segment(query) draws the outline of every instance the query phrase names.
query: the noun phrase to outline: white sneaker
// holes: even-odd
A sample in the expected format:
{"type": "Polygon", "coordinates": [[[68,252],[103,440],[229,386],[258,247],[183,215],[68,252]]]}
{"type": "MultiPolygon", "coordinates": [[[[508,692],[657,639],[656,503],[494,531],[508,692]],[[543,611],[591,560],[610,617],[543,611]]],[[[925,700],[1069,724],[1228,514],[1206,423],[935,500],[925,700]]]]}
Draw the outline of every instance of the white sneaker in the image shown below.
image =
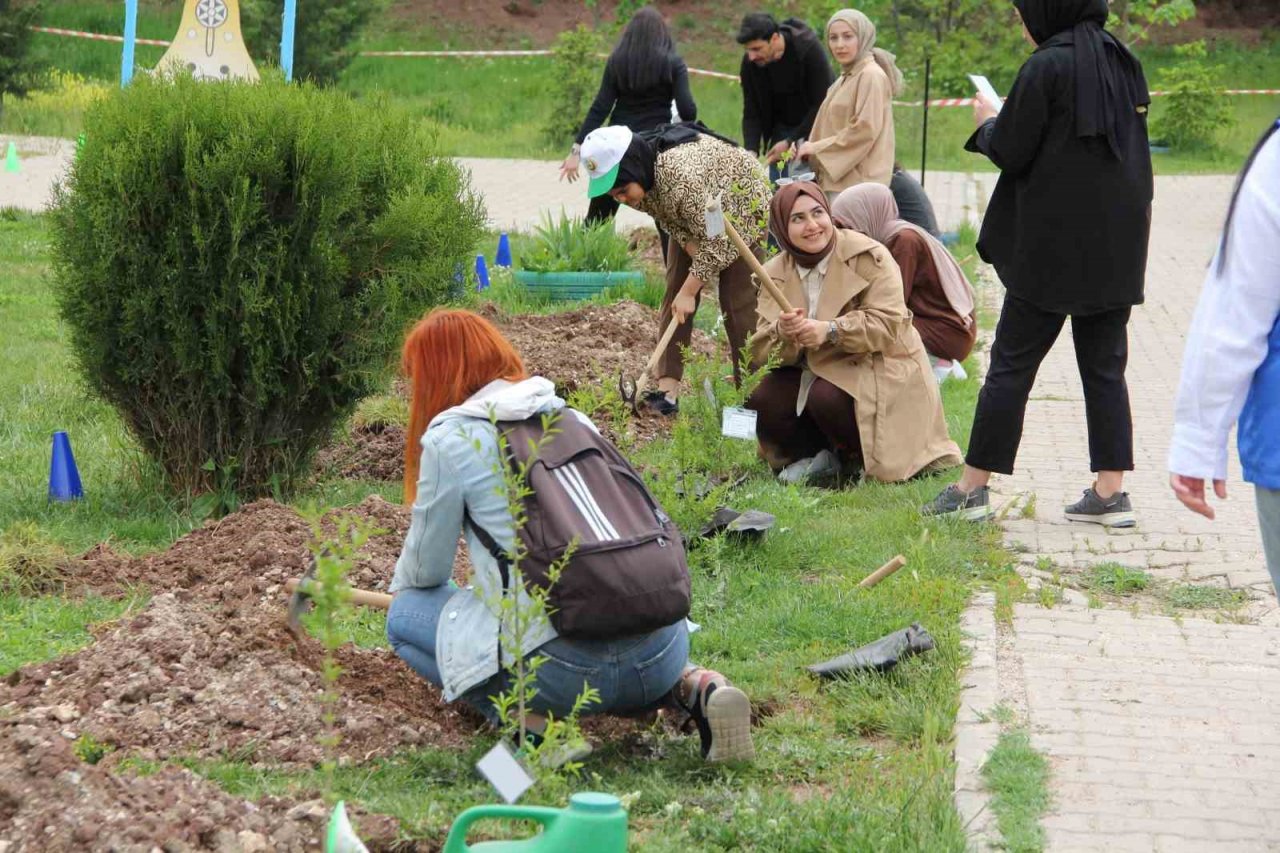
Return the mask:
{"type": "Polygon", "coordinates": [[[786,484],[793,484],[801,482],[805,479],[810,465],[814,462],[814,457],[806,457],[790,464],[778,472],[777,476],[779,481],[786,484]]]}
{"type": "Polygon", "coordinates": [[[828,450],[822,449],[816,456],[799,460],[789,465],[778,474],[779,480],[784,483],[793,484],[799,484],[812,481],[820,481],[838,477],[842,468],[837,457],[828,450]]]}
{"type": "Polygon", "coordinates": [[[938,384],[942,384],[944,381],[952,376],[954,362],[944,359],[935,359],[933,363],[933,373],[938,384]]]}

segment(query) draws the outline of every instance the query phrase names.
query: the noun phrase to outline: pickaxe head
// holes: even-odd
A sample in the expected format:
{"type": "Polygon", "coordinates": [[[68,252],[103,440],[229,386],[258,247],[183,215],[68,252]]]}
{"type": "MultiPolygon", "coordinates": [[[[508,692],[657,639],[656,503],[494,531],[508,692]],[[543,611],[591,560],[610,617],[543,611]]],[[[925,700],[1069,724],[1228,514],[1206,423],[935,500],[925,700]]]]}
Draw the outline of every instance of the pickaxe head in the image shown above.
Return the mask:
{"type": "Polygon", "coordinates": [[[293,589],[287,611],[288,626],[291,632],[298,636],[302,635],[304,628],[301,622],[301,617],[313,608],[310,591],[310,585],[314,580],[316,573],[316,558],[312,557],[309,567],[293,589]]]}

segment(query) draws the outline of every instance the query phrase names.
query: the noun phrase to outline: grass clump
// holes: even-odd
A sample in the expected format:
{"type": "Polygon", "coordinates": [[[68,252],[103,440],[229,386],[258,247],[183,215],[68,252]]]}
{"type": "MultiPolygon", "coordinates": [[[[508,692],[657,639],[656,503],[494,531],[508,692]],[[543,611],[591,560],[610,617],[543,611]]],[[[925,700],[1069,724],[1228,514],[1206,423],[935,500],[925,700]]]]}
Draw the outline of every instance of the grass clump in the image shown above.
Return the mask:
{"type": "Polygon", "coordinates": [[[1106,562],[1089,567],[1082,580],[1086,589],[1095,592],[1103,592],[1119,596],[1127,595],[1147,589],[1151,581],[1150,575],[1144,571],[1127,567],[1114,562],[1106,562]]]}
{"type": "Polygon", "coordinates": [[[1200,610],[1219,609],[1234,609],[1244,604],[1248,598],[1243,591],[1209,585],[1187,584],[1175,584],[1166,590],[1164,596],[1166,603],[1176,609],[1200,610]]]}
{"type": "Polygon", "coordinates": [[[0,594],[35,595],[52,591],[61,584],[63,576],[62,566],[67,558],[66,551],[54,542],[35,524],[29,521],[19,521],[9,526],[0,536],[0,594]]]}
{"type": "Polygon", "coordinates": [[[1035,853],[1044,849],[1044,833],[1039,821],[1049,805],[1048,779],[1050,770],[1045,756],[1033,748],[1026,730],[1017,729],[1003,732],[982,769],[982,776],[992,795],[991,805],[1004,841],[1003,849],[1016,853],[1035,853]]]}
{"type": "Polygon", "coordinates": [[[605,221],[589,224],[581,219],[569,217],[563,210],[556,220],[544,212],[541,225],[535,228],[534,240],[530,252],[520,255],[519,264],[521,268],[533,272],[614,272],[631,270],[634,265],[627,239],[616,232],[613,222],[605,221]]]}

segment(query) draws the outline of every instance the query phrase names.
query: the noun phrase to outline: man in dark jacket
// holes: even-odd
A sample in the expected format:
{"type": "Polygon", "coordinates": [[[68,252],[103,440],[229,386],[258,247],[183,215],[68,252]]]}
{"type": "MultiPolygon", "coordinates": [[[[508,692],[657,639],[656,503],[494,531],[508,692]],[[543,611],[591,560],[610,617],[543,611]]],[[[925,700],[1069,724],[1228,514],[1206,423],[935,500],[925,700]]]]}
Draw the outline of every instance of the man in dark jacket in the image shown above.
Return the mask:
{"type": "Polygon", "coordinates": [[[757,154],[765,152],[771,168],[771,178],[776,179],[776,163],[796,140],[806,138],[834,77],[825,49],[816,35],[804,22],[793,18],[778,24],[771,15],[754,12],[744,17],[736,40],[746,49],[739,73],[744,102],[743,125],[744,147],[757,154]]]}

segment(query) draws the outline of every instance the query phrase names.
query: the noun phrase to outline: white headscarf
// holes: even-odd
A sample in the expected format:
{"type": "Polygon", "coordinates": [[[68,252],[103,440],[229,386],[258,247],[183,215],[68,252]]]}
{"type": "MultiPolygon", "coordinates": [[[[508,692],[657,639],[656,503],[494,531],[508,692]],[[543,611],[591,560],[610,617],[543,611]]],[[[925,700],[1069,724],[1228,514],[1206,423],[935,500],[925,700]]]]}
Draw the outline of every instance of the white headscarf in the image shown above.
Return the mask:
{"type": "Polygon", "coordinates": [[[875,47],[876,35],[876,26],[864,13],[854,9],[841,9],[834,13],[827,23],[826,32],[829,37],[831,25],[837,22],[844,22],[852,28],[858,39],[858,52],[852,61],[843,67],[843,71],[847,73],[857,66],[869,55],[874,56],[876,62],[888,76],[894,96],[901,93],[904,81],[902,73],[896,65],[896,57],[891,52],[875,47]]]}

